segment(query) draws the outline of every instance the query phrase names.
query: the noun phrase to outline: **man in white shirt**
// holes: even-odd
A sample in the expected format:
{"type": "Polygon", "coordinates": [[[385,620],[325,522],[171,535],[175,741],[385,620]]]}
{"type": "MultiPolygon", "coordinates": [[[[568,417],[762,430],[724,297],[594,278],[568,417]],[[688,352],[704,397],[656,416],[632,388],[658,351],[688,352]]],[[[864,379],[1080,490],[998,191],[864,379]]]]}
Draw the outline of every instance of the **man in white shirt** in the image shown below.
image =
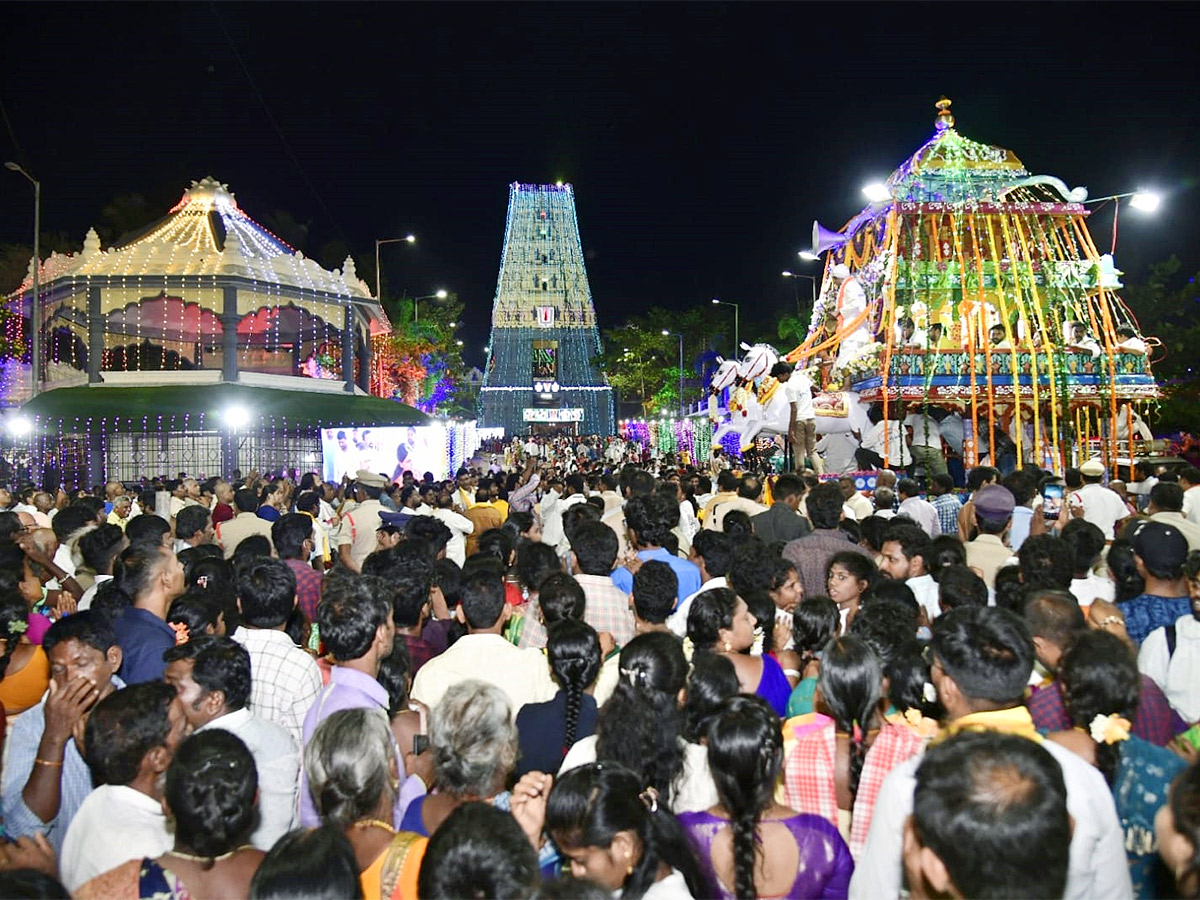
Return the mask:
{"type": "Polygon", "coordinates": [[[860,521],[872,515],[874,511],[872,501],[857,490],[854,478],[848,475],[844,475],[838,479],[838,486],[843,497],[845,506],[849,509],[853,519],[860,521]]]}
{"type": "Polygon", "coordinates": [[[1070,592],[1084,611],[1097,599],[1115,602],[1115,584],[1110,577],[1098,575],[1094,570],[1105,548],[1105,540],[1099,528],[1083,519],[1074,518],[1064,526],[1060,538],[1071,548],[1073,559],[1073,575],[1069,588],[1070,592]]]}
{"type": "Polygon", "coordinates": [[[948,472],[945,455],[942,446],[940,424],[930,415],[928,407],[908,415],[904,421],[905,426],[911,429],[911,454],[915,465],[920,465],[924,467],[927,479],[937,474],[944,474],[948,472]]]}
{"type": "Polygon", "coordinates": [[[461,601],[456,613],[459,620],[467,625],[468,633],[456,641],[448,650],[426,662],[418,671],[412,687],[412,698],[432,709],[451,685],[470,679],[481,680],[501,688],[512,700],[514,715],[526,704],[551,700],[557,692],[545,655],[539,650],[532,648],[520,649],[501,636],[511,610],[505,601],[504,585],[501,578],[488,571],[480,570],[464,579],[461,590],[461,601]]]}
{"type": "Polygon", "coordinates": [[[854,435],[849,432],[832,432],[824,434],[817,442],[816,447],[817,453],[823,457],[824,468],[827,473],[843,473],[853,471],[857,468],[855,454],[860,445],[854,435]]]}
{"type": "Polygon", "coordinates": [[[924,331],[916,328],[914,319],[906,316],[900,319],[897,326],[897,346],[910,349],[927,349],[927,338],[924,331]]]}
{"type": "Polygon", "coordinates": [[[1183,512],[1187,519],[1195,524],[1200,525],[1200,470],[1193,466],[1188,466],[1178,471],[1179,486],[1183,488],[1184,492],[1183,512]]]}
{"type": "Polygon", "coordinates": [[[897,486],[900,502],[897,514],[911,518],[932,538],[941,534],[940,519],[934,505],[920,497],[918,485],[913,479],[904,478],[899,480],[897,486]]]}
{"type": "Polygon", "coordinates": [[[1098,357],[1101,352],[1101,348],[1095,339],[1088,335],[1086,323],[1078,321],[1070,323],[1070,338],[1068,342],[1068,349],[1075,352],[1088,353],[1094,357],[1098,357]]]}
{"type": "Polygon", "coordinates": [[[284,728],[250,713],[247,707],[251,683],[251,661],[246,649],[229,638],[194,634],[190,640],[167,651],[164,680],[177,691],[186,719],[196,733],[209,729],[222,729],[238,735],[253,757],[258,776],[259,824],[249,838],[254,846],[265,851],[297,824],[296,812],[300,762],[300,748],[284,728]]]}
{"type": "Polygon", "coordinates": [[[685,597],[676,607],[666,621],[667,628],[681,638],[687,635],[687,617],[694,599],[705,591],[728,586],[726,576],[731,558],[731,548],[729,536],[722,532],[705,530],[698,533],[689,554],[689,560],[699,568],[702,582],[700,589],[685,597]]]}
{"type": "Polygon", "coordinates": [[[1016,896],[1061,897],[1067,882],[1070,860],[1071,823],[1060,766],[1053,756],[1033,741],[1016,735],[964,732],[930,746],[916,771],[912,816],[905,829],[904,862],[912,896],[1001,897],[1016,896]]]}
{"type": "Polygon", "coordinates": [[[1117,328],[1116,332],[1119,342],[1116,349],[1120,352],[1147,355],[1147,344],[1135,331],[1132,327],[1126,325],[1117,328]]]}
{"type": "Polygon", "coordinates": [[[451,532],[451,536],[446,546],[446,557],[454,561],[461,568],[465,561],[465,538],[474,532],[474,523],[465,516],[454,510],[452,496],[444,493],[439,495],[438,502],[439,508],[432,511],[432,516],[447,526],[451,532]]]}
{"type": "Polygon", "coordinates": [[[794,367],[785,362],[779,362],[772,370],[772,376],[785,379],[784,390],[791,406],[791,418],[789,430],[789,439],[793,456],[793,468],[800,471],[806,459],[810,461],[814,471],[819,475],[825,473],[824,464],[817,449],[815,409],[813,402],[813,384],[806,371],[799,365],[794,367]]]}
{"type": "Polygon", "coordinates": [[[1200,588],[1193,576],[1189,584],[1193,610],[1192,614],[1180,617],[1172,626],[1155,629],[1142,643],[1138,655],[1138,669],[1152,679],[1162,690],[1171,705],[1187,723],[1200,720],[1200,622],[1197,618],[1200,608],[1197,599],[1200,588]]]}
{"type": "MultiPolygon", "coordinates": [[[[1111,792],[1099,770],[1062,745],[1042,739],[1022,701],[1034,661],[1034,649],[1027,625],[1011,612],[996,608],[965,607],[953,610],[933,624],[931,677],[951,730],[989,730],[1018,735],[1040,744],[1060,765],[1067,793],[1067,807],[1073,821],[1065,898],[1069,900],[1125,900],[1133,895],[1124,846],[1124,838],[1111,792]]],[[[865,846],[859,856],[849,888],[851,900],[874,900],[899,897],[903,879],[902,859],[907,819],[913,808],[915,773],[922,759],[916,755],[894,768],[884,781],[876,801],[865,846]]]]}
{"type": "Polygon", "coordinates": [[[893,519],[897,514],[895,507],[895,495],[892,487],[878,486],[872,494],[873,510],[870,515],[885,519],[893,519]]]}
{"type": "Polygon", "coordinates": [[[890,525],[884,533],[881,554],[880,571],[884,576],[907,584],[924,610],[928,621],[932,622],[940,613],[938,586],[928,571],[926,560],[930,550],[931,539],[925,531],[915,524],[900,521],[890,525]]]}
{"type": "MultiPolygon", "coordinates": [[[[830,268],[830,276],[838,287],[835,310],[839,329],[847,328],[861,316],[868,306],[864,290],[856,278],[852,277],[848,266],[839,262],[830,268]]],[[[835,368],[840,368],[856,356],[863,346],[871,341],[871,332],[868,323],[865,319],[849,334],[842,338],[835,363],[835,368]]]]}
{"type": "Polygon", "coordinates": [[[907,468],[911,465],[912,457],[910,449],[905,438],[902,423],[896,419],[881,420],[870,426],[862,436],[861,445],[855,455],[861,469],[866,470],[877,470],[890,467],[907,468]]]}
{"type": "Polygon", "coordinates": [[[80,555],[85,566],[95,573],[95,583],[87,589],[79,600],[78,609],[85,610],[89,608],[100,586],[113,578],[112,572],[114,560],[129,546],[129,542],[119,526],[106,524],[98,527],[81,536],[77,543],[80,555]]]}
{"type": "Polygon", "coordinates": [[[176,750],[190,730],[174,688],[161,682],[143,682],[112,693],[96,706],[87,721],[85,732],[86,757],[96,781],[103,783],[89,794],[72,820],[64,840],[59,865],[62,882],[72,894],[84,883],[131,859],[154,858],[171,849],[174,842],[162,807],[164,776],[176,750]]]}
{"type": "Polygon", "coordinates": [[[1090,459],[1079,467],[1085,483],[1083,487],[1070,495],[1068,502],[1073,516],[1080,516],[1098,526],[1104,534],[1106,541],[1110,542],[1114,539],[1116,526],[1129,515],[1129,511],[1119,496],[1101,483],[1106,468],[1099,459],[1090,459]]]}

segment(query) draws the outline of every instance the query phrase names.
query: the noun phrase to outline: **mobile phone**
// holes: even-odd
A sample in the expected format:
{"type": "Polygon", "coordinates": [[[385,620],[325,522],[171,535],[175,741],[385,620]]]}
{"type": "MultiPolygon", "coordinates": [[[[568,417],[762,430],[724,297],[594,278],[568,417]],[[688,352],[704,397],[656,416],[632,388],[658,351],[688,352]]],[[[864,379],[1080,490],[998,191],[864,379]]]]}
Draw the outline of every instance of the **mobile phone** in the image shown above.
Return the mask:
{"type": "Polygon", "coordinates": [[[429,738],[427,734],[416,734],[413,738],[413,755],[419,755],[429,748],[429,738]]]}
{"type": "Polygon", "coordinates": [[[1047,483],[1042,490],[1043,501],[1042,510],[1044,519],[1049,522],[1057,521],[1062,511],[1065,487],[1061,484],[1047,483]]]}

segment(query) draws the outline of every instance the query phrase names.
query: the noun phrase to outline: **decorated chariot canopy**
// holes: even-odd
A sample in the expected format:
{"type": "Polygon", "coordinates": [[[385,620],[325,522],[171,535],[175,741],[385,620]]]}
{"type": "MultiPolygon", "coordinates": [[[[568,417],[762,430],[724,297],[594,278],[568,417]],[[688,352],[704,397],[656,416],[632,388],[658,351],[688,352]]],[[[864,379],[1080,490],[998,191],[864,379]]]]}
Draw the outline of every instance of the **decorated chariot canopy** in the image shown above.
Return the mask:
{"type": "Polygon", "coordinates": [[[898,406],[932,405],[959,410],[968,424],[964,455],[969,466],[979,461],[981,445],[1000,428],[1012,436],[1021,457],[1057,471],[1070,462],[1063,449],[1077,444],[1110,460],[1130,454],[1127,437],[1145,427],[1139,415],[1160,393],[1150,371],[1146,341],[1118,292],[1122,286],[1111,256],[1099,254],[1087,227],[1086,190],[1049,175],[1032,175],[1012,151],[970,140],[957,131],[949,99],[938,101],[934,135],[896,169],[873,201],[835,234],[814,222],[814,253],[827,253],[821,292],[813,311],[806,340],[785,359],[813,366],[823,385],[846,385],[864,401],[881,402],[885,416],[895,417],[898,406]]]}

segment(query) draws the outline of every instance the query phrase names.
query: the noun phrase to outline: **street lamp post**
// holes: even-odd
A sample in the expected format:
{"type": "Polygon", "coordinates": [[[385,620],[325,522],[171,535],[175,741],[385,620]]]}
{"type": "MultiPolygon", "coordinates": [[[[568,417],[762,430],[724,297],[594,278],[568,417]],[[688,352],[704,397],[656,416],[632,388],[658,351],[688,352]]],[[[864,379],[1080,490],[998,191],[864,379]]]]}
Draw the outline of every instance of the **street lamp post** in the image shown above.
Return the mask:
{"type": "Polygon", "coordinates": [[[414,325],[419,321],[419,301],[425,299],[435,299],[443,300],[447,298],[448,292],[444,289],[438,289],[435,293],[414,298],[414,325]]]}
{"type": "Polygon", "coordinates": [[[798,316],[802,318],[803,314],[799,298],[798,291],[797,279],[804,279],[810,281],[811,295],[811,300],[813,307],[815,307],[816,295],[816,277],[792,272],[784,269],[781,273],[782,277],[792,279],[797,306],[798,316]]]}
{"type": "Polygon", "coordinates": [[[380,245],[401,242],[412,244],[416,242],[416,238],[414,234],[409,234],[404,237],[391,239],[375,239],[375,257],[376,291],[375,298],[376,302],[380,301],[381,286],[380,267],[380,245]]]}
{"type": "Polygon", "coordinates": [[[712,298],[713,305],[727,305],[732,306],[735,310],[735,343],[733,356],[737,357],[740,347],[740,332],[739,325],[740,307],[737,302],[723,301],[718,298],[712,298]]]}
{"type": "Polygon", "coordinates": [[[10,161],[5,163],[6,168],[22,175],[33,185],[35,203],[34,207],[33,266],[30,321],[31,343],[31,397],[37,397],[40,381],[41,335],[40,272],[40,182],[19,164],[10,161]]]}
{"type": "Polygon", "coordinates": [[[684,355],[683,350],[683,334],[663,329],[661,333],[664,337],[673,335],[678,338],[679,354],[679,393],[680,415],[681,419],[685,417],[685,413],[683,392],[684,372],[683,359],[684,355]]]}

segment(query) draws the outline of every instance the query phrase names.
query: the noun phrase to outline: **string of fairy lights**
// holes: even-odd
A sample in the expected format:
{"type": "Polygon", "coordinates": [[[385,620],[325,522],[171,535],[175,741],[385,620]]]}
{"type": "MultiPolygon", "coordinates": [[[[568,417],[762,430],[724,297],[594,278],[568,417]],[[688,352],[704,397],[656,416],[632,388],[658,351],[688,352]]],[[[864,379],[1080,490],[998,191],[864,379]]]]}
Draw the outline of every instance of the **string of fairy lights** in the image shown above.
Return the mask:
{"type": "MultiPolygon", "coordinates": [[[[510,197],[489,341],[480,396],[484,424],[503,425],[513,432],[526,430],[525,411],[537,406],[537,399],[548,400],[562,408],[582,410],[581,433],[610,433],[615,420],[612,392],[591,360],[602,351],[581,243],[572,186],[562,185],[510,184],[510,197]],[[534,381],[558,385],[554,391],[534,392],[534,381]],[[545,366],[555,369],[542,372],[534,362],[535,353],[545,366]]],[[[553,422],[554,413],[537,410],[538,421],[553,422]]]]}
{"type": "Polygon", "coordinates": [[[807,360],[837,340],[820,330],[826,313],[836,312],[836,286],[829,269],[843,262],[860,282],[874,308],[869,330],[881,337],[841,371],[825,373],[830,382],[845,376],[863,387],[865,398],[881,400],[886,414],[901,399],[961,407],[968,425],[963,460],[973,466],[981,454],[980,435],[1004,426],[1013,434],[1018,456],[1059,472],[1082,452],[1116,458],[1119,425],[1131,432],[1136,405],[1145,409],[1157,395],[1145,353],[1127,352],[1116,328],[1137,325],[1116,292],[1121,285],[1111,258],[1099,254],[1087,229],[1083,190],[1068,191],[1058,178],[1030,175],[1011,151],[971,141],[955,131],[948,100],[940,101],[935,134],[896,170],[870,206],[855,218],[827,255],[824,288],[814,310],[808,339],[788,357],[807,360]],[[936,323],[944,328],[945,345],[914,352],[899,341],[900,321],[908,318],[923,332],[936,323]],[[1100,353],[1080,352],[1073,346],[1068,322],[1081,321],[1100,353]]]}
{"type": "MultiPolygon", "coordinates": [[[[226,186],[208,178],[192,184],[162,221],[128,244],[102,251],[94,231],[89,231],[82,253],[72,256],[53,255],[43,265],[43,328],[48,331],[45,376],[50,383],[77,382],[88,368],[90,296],[94,288],[99,291],[103,338],[101,371],[221,369],[224,349],[223,332],[226,326],[224,286],[236,278],[237,367],[242,371],[343,380],[341,344],[347,303],[371,299],[348,258],[342,270],[326,271],[244,213],[226,186]]],[[[356,347],[365,340],[356,334],[356,347]]]]}

